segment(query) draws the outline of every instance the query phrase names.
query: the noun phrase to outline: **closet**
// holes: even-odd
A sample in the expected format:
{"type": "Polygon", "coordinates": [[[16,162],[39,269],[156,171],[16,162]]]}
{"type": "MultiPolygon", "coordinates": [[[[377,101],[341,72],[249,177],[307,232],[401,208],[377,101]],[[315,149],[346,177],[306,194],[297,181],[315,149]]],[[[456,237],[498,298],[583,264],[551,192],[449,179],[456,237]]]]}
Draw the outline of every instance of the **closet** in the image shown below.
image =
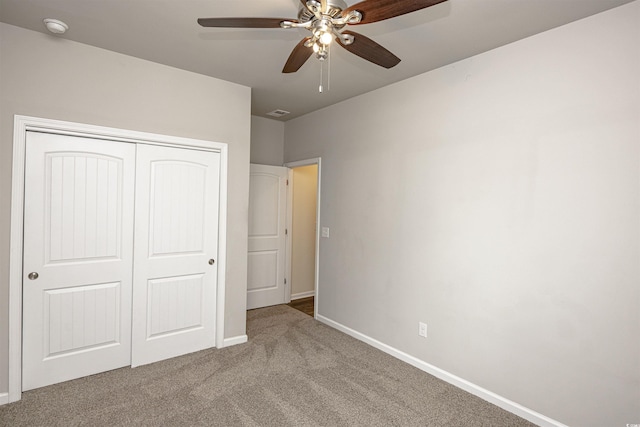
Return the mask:
{"type": "Polygon", "coordinates": [[[26,390],[129,365],[136,366],[215,346],[215,329],[221,159],[219,152],[214,151],[29,131],[26,138],[24,210],[22,390],[26,390]]]}

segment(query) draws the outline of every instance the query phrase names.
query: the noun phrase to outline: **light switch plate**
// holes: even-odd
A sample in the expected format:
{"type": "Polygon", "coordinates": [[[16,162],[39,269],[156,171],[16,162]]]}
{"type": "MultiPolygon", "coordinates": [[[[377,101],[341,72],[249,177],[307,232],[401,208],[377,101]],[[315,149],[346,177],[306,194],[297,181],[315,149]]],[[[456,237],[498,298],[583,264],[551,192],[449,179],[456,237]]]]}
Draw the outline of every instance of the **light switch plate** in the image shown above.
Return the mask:
{"type": "Polygon", "coordinates": [[[427,338],[427,324],[422,322],[419,322],[419,330],[418,332],[419,336],[426,338],[427,338]]]}

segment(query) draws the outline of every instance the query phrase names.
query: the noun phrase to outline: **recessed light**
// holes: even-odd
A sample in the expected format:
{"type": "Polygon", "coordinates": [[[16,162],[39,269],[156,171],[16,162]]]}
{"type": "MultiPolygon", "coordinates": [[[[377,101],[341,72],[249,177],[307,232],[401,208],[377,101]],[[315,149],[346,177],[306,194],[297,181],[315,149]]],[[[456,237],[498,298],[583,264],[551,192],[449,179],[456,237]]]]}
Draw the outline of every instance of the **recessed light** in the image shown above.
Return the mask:
{"type": "Polygon", "coordinates": [[[44,23],[46,27],[51,33],[56,34],[64,34],[68,29],[69,28],[67,24],[59,20],[48,18],[43,20],[44,23]]]}

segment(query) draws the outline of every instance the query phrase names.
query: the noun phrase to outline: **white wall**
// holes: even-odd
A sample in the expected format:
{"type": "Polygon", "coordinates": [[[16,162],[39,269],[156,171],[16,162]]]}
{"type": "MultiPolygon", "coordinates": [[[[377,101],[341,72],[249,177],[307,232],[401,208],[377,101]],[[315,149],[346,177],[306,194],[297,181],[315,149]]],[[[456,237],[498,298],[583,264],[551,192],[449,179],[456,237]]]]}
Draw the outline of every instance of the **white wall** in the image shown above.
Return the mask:
{"type": "Polygon", "coordinates": [[[8,341],[8,319],[10,200],[13,126],[13,116],[18,114],[221,142],[229,144],[227,268],[225,314],[225,337],[244,336],[246,315],[247,231],[250,137],[250,88],[230,83],[4,24],[0,24],[0,306],[0,394],[7,391],[8,371],[7,351],[8,341]]]}
{"type": "Polygon", "coordinates": [[[284,122],[281,122],[257,116],[251,116],[251,142],[250,159],[251,163],[276,166],[282,166],[284,155],[284,122]]]}
{"type": "Polygon", "coordinates": [[[292,298],[300,294],[307,294],[315,290],[315,270],[317,187],[318,164],[298,167],[293,169],[292,208],[292,218],[291,289],[292,298]]]}
{"type": "Polygon", "coordinates": [[[640,108],[640,3],[635,2],[442,68],[285,123],[285,161],[322,156],[322,225],[331,227],[331,239],[322,239],[320,253],[319,314],[418,358],[553,419],[574,426],[619,426],[640,421],[640,108]],[[428,322],[429,339],[418,338],[418,321],[428,322]]]}

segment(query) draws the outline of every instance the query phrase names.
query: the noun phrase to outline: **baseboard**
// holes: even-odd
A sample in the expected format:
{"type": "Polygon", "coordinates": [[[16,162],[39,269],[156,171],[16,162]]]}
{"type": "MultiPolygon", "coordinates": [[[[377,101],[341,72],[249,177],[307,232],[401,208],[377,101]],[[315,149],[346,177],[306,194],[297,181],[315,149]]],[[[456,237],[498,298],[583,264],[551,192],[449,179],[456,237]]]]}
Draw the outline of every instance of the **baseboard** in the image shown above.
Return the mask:
{"type": "Polygon", "coordinates": [[[9,394],[5,392],[6,393],[0,393],[0,406],[3,405],[8,404],[9,402],[9,394]]]}
{"type": "Polygon", "coordinates": [[[315,296],[315,291],[306,291],[308,292],[304,292],[293,294],[291,296],[291,301],[304,298],[311,297],[315,296]]]}
{"type": "Polygon", "coordinates": [[[531,422],[543,427],[568,427],[561,423],[483,388],[466,380],[421,360],[370,337],[332,320],[317,314],[316,319],[321,322],[368,344],[421,370],[485,400],[499,407],[531,422]]]}
{"type": "Polygon", "coordinates": [[[218,348],[223,348],[245,343],[248,341],[248,337],[245,333],[245,335],[236,336],[236,337],[225,338],[223,341],[222,346],[218,346],[218,348]]]}

